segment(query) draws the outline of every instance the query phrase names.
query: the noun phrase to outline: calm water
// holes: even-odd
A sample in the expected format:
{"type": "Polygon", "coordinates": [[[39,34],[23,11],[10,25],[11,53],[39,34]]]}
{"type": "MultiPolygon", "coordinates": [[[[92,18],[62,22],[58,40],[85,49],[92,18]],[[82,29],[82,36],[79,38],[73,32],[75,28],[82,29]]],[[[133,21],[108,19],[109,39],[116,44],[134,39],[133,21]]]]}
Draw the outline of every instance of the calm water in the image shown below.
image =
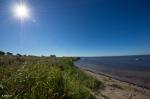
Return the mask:
{"type": "Polygon", "coordinates": [[[150,55],[140,56],[122,56],[104,57],[82,57],[79,61],[75,62],[75,65],[81,68],[83,68],[96,72],[104,73],[114,77],[121,80],[127,81],[131,83],[132,83],[145,87],[150,88],[150,55]]]}

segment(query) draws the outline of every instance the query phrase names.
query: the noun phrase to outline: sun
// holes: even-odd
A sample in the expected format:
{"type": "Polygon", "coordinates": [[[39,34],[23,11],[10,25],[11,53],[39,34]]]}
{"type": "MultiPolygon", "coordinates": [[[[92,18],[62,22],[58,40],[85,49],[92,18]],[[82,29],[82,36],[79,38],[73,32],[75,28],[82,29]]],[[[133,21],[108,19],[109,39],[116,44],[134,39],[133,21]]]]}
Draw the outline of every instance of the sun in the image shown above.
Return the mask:
{"type": "Polygon", "coordinates": [[[21,19],[21,20],[29,17],[29,7],[28,9],[27,5],[23,4],[17,4],[19,5],[15,5],[14,10],[13,8],[15,16],[21,19]]]}

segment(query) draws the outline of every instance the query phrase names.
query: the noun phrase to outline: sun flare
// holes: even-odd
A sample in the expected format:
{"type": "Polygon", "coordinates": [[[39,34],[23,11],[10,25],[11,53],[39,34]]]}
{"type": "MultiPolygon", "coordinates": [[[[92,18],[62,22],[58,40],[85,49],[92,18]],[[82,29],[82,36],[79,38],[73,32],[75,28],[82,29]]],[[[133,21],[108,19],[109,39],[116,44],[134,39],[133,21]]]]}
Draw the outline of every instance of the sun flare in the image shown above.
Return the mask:
{"type": "Polygon", "coordinates": [[[19,4],[21,5],[16,5],[14,8],[14,12],[15,16],[21,19],[24,19],[29,17],[29,8],[24,4],[19,4]]]}

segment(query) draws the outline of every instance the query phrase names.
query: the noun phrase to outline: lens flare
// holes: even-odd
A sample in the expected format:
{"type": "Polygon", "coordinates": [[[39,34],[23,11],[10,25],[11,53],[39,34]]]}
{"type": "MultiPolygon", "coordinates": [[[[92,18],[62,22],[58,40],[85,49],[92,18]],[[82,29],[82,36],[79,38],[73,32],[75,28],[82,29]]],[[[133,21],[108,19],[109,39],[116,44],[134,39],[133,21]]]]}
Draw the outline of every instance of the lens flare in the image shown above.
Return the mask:
{"type": "Polygon", "coordinates": [[[29,17],[29,8],[24,4],[19,4],[14,7],[14,12],[15,16],[21,19],[24,19],[29,17]]]}

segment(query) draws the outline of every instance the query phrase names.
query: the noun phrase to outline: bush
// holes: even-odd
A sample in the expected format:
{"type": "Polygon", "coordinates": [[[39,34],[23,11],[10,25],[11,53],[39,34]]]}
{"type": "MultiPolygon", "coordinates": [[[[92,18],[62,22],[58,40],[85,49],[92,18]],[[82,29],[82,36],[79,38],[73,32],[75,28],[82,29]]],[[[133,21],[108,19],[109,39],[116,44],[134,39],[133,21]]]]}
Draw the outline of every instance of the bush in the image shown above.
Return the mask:
{"type": "Polygon", "coordinates": [[[0,52],[0,56],[4,56],[5,54],[5,52],[1,51],[0,52]]]}
{"type": "Polygon", "coordinates": [[[14,54],[9,52],[8,52],[6,53],[8,56],[12,56],[14,54]]]}

